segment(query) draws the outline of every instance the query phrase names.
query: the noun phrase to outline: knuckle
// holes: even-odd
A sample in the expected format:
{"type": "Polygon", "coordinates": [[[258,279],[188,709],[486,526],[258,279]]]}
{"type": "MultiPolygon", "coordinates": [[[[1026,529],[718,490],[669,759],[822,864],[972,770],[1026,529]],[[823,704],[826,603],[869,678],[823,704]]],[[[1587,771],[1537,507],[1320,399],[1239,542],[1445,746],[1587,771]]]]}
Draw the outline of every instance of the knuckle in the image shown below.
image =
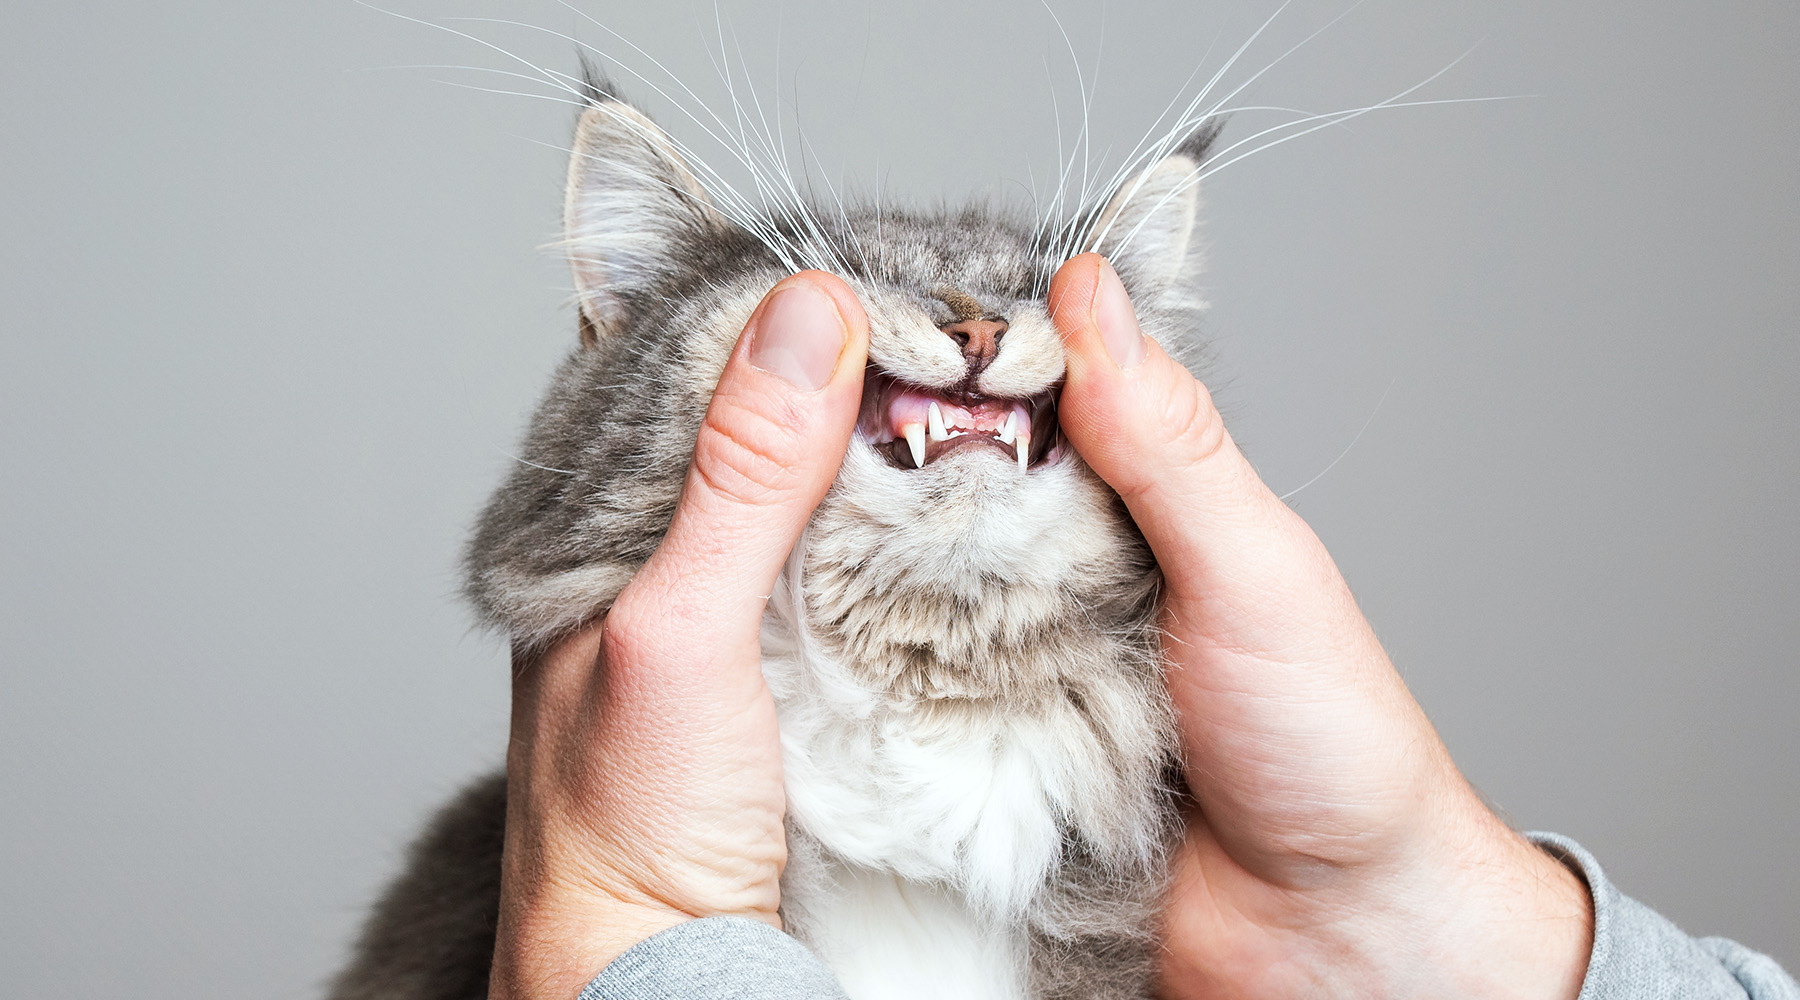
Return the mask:
{"type": "Polygon", "coordinates": [[[1116,434],[1135,440],[1137,449],[1159,469],[1183,468],[1206,463],[1224,449],[1229,438],[1221,416],[1205,386],[1172,360],[1163,369],[1123,391],[1119,401],[1116,434]]]}
{"type": "Polygon", "coordinates": [[[748,406],[722,398],[709,408],[696,442],[692,466],[695,475],[707,488],[722,498],[746,505],[765,506],[786,499],[804,478],[805,462],[801,415],[788,406],[748,406]]]}
{"type": "Polygon", "coordinates": [[[1131,459],[1124,468],[1115,469],[1111,485],[1129,501],[1171,489],[1184,492],[1227,449],[1230,439],[1223,421],[1206,388],[1184,369],[1170,362],[1170,370],[1138,383],[1134,399],[1120,408],[1125,420],[1117,432],[1121,439],[1130,440],[1131,459]]]}
{"type": "Polygon", "coordinates": [[[1177,382],[1172,392],[1167,395],[1162,425],[1170,430],[1167,452],[1169,457],[1184,465],[1197,466],[1208,464],[1225,448],[1228,437],[1222,416],[1204,386],[1195,379],[1189,377],[1177,382]]]}
{"type": "Polygon", "coordinates": [[[623,593],[608,612],[603,622],[600,649],[601,662],[613,669],[638,661],[644,657],[647,637],[653,635],[655,630],[642,602],[623,593]]]}

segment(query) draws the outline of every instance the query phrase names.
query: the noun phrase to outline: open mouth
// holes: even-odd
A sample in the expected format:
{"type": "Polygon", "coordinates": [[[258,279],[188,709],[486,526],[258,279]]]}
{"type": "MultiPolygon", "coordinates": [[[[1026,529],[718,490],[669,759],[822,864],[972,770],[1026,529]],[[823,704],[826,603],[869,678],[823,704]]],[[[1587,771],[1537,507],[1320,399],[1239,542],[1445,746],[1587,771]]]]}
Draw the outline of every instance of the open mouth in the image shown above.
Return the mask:
{"type": "Polygon", "coordinates": [[[1050,458],[1060,436],[1055,418],[1056,386],[1026,398],[993,398],[952,391],[937,390],[904,383],[872,367],[865,374],[863,402],[858,427],[864,438],[897,469],[919,469],[951,452],[971,448],[991,448],[1015,461],[1022,473],[1050,458]]]}

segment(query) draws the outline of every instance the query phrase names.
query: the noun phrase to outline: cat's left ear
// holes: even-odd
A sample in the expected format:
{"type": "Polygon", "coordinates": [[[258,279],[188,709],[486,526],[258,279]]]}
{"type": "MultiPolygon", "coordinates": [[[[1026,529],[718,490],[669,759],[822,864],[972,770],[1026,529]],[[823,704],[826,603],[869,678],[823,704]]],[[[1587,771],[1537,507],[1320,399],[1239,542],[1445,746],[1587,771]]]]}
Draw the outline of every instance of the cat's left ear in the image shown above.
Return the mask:
{"type": "Polygon", "coordinates": [[[1108,257],[1135,301],[1146,302],[1184,285],[1199,269],[1199,242],[1196,230],[1200,198],[1199,183],[1202,164],[1217,128],[1205,128],[1181,144],[1175,151],[1119,186],[1087,232],[1080,246],[1108,257]]]}
{"type": "Polygon", "coordinates": [[[675,143],[642,112],[611,95],[602,85],[589,84],[596,97],[579,119],[568,174],[564,208],[564,244],[572,268],[582,319],[583,346],[591,346],[621,324],[633,295],[654,294],[662,279],[679,269],[678,248],[725,225],[697,177],[678,154],[675,143]]]}

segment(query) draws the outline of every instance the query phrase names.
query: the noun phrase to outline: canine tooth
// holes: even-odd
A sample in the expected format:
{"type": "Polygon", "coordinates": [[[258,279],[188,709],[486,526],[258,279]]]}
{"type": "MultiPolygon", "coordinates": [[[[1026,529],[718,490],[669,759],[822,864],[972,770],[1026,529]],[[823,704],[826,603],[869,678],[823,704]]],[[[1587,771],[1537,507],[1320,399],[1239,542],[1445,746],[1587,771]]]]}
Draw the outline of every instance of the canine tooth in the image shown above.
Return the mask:
{"type": "Polygon", "coordinates": [[[941,409],[938,403],[934,400],[929,403],[927,414],[929,436],[932,441],[944,441],[949,437],[941,409]]]}
{"type": "Polygon", "coordinates": [[[1022,473],[1028,469],[1029,435],[1018,435],[1013,442],[1015,447],[1018,465],[1022,473]]]}
{"type": "Polygon", "coordinates": [[[925,438],[926,429],[923,425],[916,423],[905,424],[902,430],[909,447],[916,468],[922,468],[924,463],[926,443],[925,438]]]}
{"type": "Polygon", "coordinates": [[[1006,420],[997,434],[999,440],[1005,444],[1013,444],[1015,439],[1018,417],[1017,411],[1008,412],[1006,420]]]}

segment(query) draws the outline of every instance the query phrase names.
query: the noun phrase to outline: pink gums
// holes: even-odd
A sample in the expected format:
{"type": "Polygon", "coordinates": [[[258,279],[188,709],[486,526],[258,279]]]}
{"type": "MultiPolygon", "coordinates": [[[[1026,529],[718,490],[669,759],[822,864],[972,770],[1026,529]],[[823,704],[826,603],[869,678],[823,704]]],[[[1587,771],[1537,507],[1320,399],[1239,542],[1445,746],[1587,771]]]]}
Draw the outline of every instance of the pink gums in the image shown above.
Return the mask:
{"type": "Polygon", "coordinates": [[[995,435],[1002,429],[1010,412],[1018,415],[1015,431],[1016,436],[1030,438],[1030,410],[1022,400],[985,400],[969,408],[939,397],[911,389],[896,392],[887,404],[886,428],[895,438],[903,436],[905,426],[909,424],[927,425],[927,415],[930,403],[937,401],[947,430],[953,432],[960,430],[995,435]]]}

